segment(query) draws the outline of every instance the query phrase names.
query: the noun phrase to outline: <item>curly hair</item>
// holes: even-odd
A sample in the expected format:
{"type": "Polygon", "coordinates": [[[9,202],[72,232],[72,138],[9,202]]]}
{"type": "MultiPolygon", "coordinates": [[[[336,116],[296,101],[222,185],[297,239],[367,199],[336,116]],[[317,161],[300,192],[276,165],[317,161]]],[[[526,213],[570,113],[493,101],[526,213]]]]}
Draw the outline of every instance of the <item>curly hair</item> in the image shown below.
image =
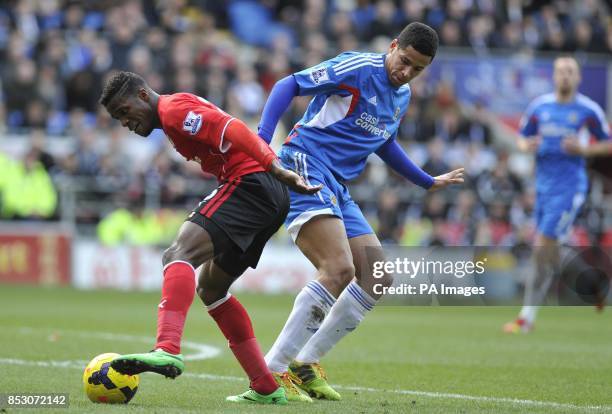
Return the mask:
{"type": "Polygon", "coordinates": [[[146,81],[139,75],[131,72],[121,71],[112,76],[105,84],[102,94],[99,100],[100,105],[106,106],[115,96],[120,96],[131,93],[135,93],[141,87],[146,86],[146,81]]]}
{"type": "Polygon", "coordinates": [[[433,59],[438,48],[439,40],[438,36],[435,30],[429,26],[425,24],[417,22],[413,22],[406,26],[401,32],[398,37],[398,44],[401,49],[412,46],[415,50],[424,55],[429,56],[433,59]]]}

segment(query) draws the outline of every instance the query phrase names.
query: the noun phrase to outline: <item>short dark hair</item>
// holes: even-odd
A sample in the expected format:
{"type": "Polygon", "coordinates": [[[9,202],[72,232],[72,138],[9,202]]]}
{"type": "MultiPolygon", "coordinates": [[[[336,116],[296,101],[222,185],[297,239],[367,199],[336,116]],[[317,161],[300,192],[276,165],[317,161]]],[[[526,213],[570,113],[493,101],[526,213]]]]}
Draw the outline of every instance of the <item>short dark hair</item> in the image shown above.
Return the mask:
{"type": "Polygon", "coordinates": [[[415,50],[424,55],[429,56],[433,59],[436,53],[438,47],[439,41],[438,35],[434,29],[427,25],[419,22],[413,22],[406,26],[401,32],[398,37],[398,44],[401,49],[412,46],[415,50]]]}
{"type": "Polygon", "coordinates": [[[107,106],[110,101],[116,96],[119,96],[136,92],[140,88],[146,86],[146,81],[139,75],[131,72],[121,71],[112,76],[105,84],[102,94],[98,102],[103,106],[107,106]]]}

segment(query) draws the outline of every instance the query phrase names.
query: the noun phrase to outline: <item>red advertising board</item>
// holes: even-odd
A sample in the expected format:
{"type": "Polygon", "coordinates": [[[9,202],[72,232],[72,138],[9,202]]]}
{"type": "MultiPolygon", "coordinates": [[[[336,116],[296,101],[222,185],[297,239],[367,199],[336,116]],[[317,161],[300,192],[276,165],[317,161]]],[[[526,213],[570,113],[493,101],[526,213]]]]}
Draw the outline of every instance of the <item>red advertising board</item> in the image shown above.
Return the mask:
{"type": "Polygon", "coordinates": [[[50,232],[25,234],[2,233],[0,235],[0,283],[19,283],[48,285],[69,284],[71,277],[71,260],[70,256],[71,242],[69,236],[61,233],[50,232]]]}

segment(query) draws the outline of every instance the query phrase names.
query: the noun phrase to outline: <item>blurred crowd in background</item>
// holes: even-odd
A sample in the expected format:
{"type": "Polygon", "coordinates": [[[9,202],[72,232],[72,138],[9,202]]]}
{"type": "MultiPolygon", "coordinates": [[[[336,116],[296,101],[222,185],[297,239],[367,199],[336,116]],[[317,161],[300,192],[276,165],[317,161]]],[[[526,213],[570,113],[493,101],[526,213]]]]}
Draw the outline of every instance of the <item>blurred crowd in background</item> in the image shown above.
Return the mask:
{"type": "MultiPolygon", "coordinates": [[[[154,133],[145,144],[111,119],[97,102],[105,79],[114,69],[139,72],[158,93],[190,92],[203,96],[256,129],[266,97],[278,79],[348,50],[385,51],[391,39],[408,23],[421,20],[439,32],[443,53],[451,47],[481,57],[496,53],[531,54],[543,52],[610,55],[612,51],[612,17],[604,0],[560,0],[530,4],[521,0],[291,0],[287,1],[143,0],[13,0],[0,4],[0,140],[25,139],[28,148],[16,159],[0,152],[0,215],[5,219],[69,220],[84,232],[95,232],[106,243],[167,244],[186,215],[216,184],[214,177],[202,175],[198,165],[179,159],[160,132],[154,133]]],[[[373,156],[365,174],[351,185],[352,197],[359,203],[384,242],[414,245],[519,245],[532,243],[533,171],[512,149],[512,133],[486,107],[486,102],[465,103],[457,99],[451,83],[428,83],[425,75],[412,83],[413,97],[398,137],[412,158],[433,176],[465,165],[469,180],[464,187],[430,194],[399,178],[373,156]]],[[[605,176],[582,213],[573,236],[576,243],[612,245],[612,212],[597,202],[611,188],[605,176]]],[[[308,98],[298,98],[284,117],[275,138],[276,147],[307,107],[308,98]]]]}

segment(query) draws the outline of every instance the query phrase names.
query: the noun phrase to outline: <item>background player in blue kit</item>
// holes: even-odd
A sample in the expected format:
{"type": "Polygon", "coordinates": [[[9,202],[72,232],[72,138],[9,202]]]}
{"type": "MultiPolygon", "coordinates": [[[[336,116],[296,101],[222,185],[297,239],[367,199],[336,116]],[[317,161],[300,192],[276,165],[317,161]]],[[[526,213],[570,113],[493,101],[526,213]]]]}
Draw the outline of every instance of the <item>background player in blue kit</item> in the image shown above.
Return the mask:
{"type": "MultiPolygon", "coordinates": [[[[319,398],[339,400],[341,396],[328,385],[319,363],[320,358],[348,333],[355,329],[379,298],[372,293],[371,262],[385,259],[379,240],[348,192],[345,181],[356,178],[363,170],[368,156],[374,152],[403,177],[426,189],[433,190],[464,181],[462,168],[437,177],[431,177],[410,161],[401,147],[395,140],[400,122],[408,107],[411,91],[407,83],[422,72],[434,59],[439,39],[433,29],[421,23],[411,23],[392,41],[386,54],[347,52],[313,67],[291,75],[277,82],[264,108],[259,131],[260,136],[269,142],[280,117],[295,96],[314,95],[305,114],[291,132],[280,152],[281,161],[285,166],[294,168],[312,185],[323,184],[324,188],[315,196],[305,197],[291,192],[291,207],[286,223],[289,232],[300,249],[318,270],[317,279],[307,284],[296,298],[293,309],[282,331],[266,357],[267,364],[285,388],[289,400],[311,401],[308,396],[299,392],[292,380],[310,395],[319,398]]],[[[390,284],[390,276],[376,282],[390,284]]]]}
{"type": "Polygon", "coordinates": [[[555,275],[559,270],[559,243],[564,241],[585,199],[588,187],[587,175],[585,169],[585,157],[612,154],[612,143],[609,139],[610,131],[603,111],[599,105],[589,98],[576,92],[581,79],[579,66],[574,57],[564,56],[554,60],[554,77],[555,91],[536,98],[528,107],[521,122],[518,145],[521,150],[536,153],[536,200],[535,215],[537,230],[534,246],[534,272],[526,282],[524,304],[517,319],[504,325],[504,331],[510,333],[529,332],[533,327],[538,307],[544,299],[555,275]],[[588,146],[589,133],[600,141],[588,146]]]}

